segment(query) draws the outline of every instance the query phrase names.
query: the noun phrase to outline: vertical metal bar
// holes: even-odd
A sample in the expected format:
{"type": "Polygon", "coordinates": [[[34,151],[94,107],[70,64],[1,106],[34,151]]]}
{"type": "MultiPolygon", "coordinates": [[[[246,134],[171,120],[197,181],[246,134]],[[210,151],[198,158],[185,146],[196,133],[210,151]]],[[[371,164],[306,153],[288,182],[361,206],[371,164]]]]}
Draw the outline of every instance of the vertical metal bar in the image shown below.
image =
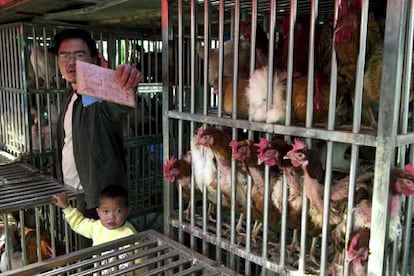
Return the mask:
{"type": "MultiPolygon", "coordinates": [[[[210,36],[211,32],[210,25],[210,5],[209,1],[204,1],[204,45],[203,62],[204,60],[203,67],[203,92],[204,96],[203,105],[203,114],[205,117],[208,113],[208,106],[210,91],[211,89],[208,82],[209,78],[209,62],[210,36]]],[[[203,224],[202,228],[204,233],[208,231],[208,213],[207,215],[208,207],[207,186],[203,184],[203,210],[203,224]]],[[[203,238],[202,245],[202,251],[204,255],[208,255],[208,244],[203,238]]]]}
{"type": "MultiPolygon", "coordinates": [[[[197,29],[197,1],[192,0],[190,6],[190,22],[191,27],[190,30],[191,34],[190,35],[190,64],[191,69],[190,74],[190,78],[191,78],[190,82],[192,99],[196,99],[196,93],[199,93],[199,90],[196,85],[197,84],[196,75],[196,55],[195,51],[196,47],[197,29]]],[[[195,247],[195,239],[193,235],[191,234],[190,245],[193,250],[195,247]]],[[[191,226],[194,227],[194,215],[191,222],[191,226]]],[[[198,107],[199,104],[193,103],[193,108],[198,107]]],[[[191,185],[192,189],[194,189],[194,185],[191,185]]],[[[195,111],[194,109],[191,111],[195,111]]],[[[193,201],[192,203],[194,203],[194,199],[193,201]]],[[[191,191],[194,192],[194,190],[191,191]]]]}
{"type": "MultiPolygon", "coordinates": [[[[294,33],[296,19],[297,7],[297,0],[290,0],[290,13],[289,36],[289,45],[287,65],[287,76],[286,99],[286,125],[290,125],[291,123],[292,98],[293,90],[293,77],[294,71],[293,61],[294,33]]],[[[270,70],[269,73],[270,76],[270,70]]]]}
{"type": "Polygon", "coordinates": [[[389,214],[388,210],[389,200],[389,176],[391,167],[393,164],[397,130],[398,124],[398,109],[400,98],[400,89],[402,70],[402,64],[404,40],[404,32],[406,17],[407,1],[398,0],[388,2],[386,20],[384,40],[384,52],[388,54],[383,56],[383,69],[382,74],[378,124],[377,145],[375,164],[375,173],[372,206],[372,212],[371,233],[369,247],[371,254],[368,263],[368,274],[379,275],[383,274],[386,263],[388,238],[388,226],[389,214]],[[389,92],[394,90],[394,94],[389,92]]]}
{"type": "Polygon", "coordinates": [[[314,47],[315,41],[315,25],[317,21],[318,17],[318,0],[312,0],[311,7],[310,30],[309,40],[308,63],[308,71],[307,90],[307,94],[306,117],[306,127],[310,128],[312,126],[313,116],[313,111],[314,89],[314,59],[315,45],[314,47]]]}
{"type": "MultiPolygon", "coordinates": [[[[168,101],[169,89],[168,66],[169,32],[169,19],[168,0],[161,0],[161,7],[162,39],[162,50],[163,48],[162,57],[162,76],[163,90],[162,95],[163,117],[163,146],[164,156],[169,156],[170,149],[169,142],[169,128],[170,130],[169,120],[167,114],[169,107],[168,101]]],[[[172,200],[171,202],[172,195],[170,185],[168,185],[167,180],[164,180],[163,207],[164,216],[163,225],[163,233],[169,236],[170,234],[169,215],[170,217],[172,206],[172,200]]],[[[180,0],[179,5],[182,1],[180,0]]]]}
{"type": "MultiPolygon", "coordinates": [[[[183,92],[183,65],[182,61],[183,55],[183,41],[184,37],[183,32],[183,22],[182,5],[182,1],[178,1],[178,43],[178,73],[179,77],[178,84],[178,107],[180,112],[182,112],[183,92]]],[[[182,193],[182,189],[179,189],[179,222],[182,223],[182,206],[180,206],[181,202],[182,193]]],[[[183,233],[180,227],[178,233],[178,240],[182,243],[184,238],[183,237],[183,233]]],[[[183,124],[181,120],[178,123],[179,134],[181,133],[183,124]]]]}
{"type": "Polygon", "coordinates": [[[24,210],[19,210],[20,229],[20,237],[22,237],[21,239],[22,257],[22,261],[23,265],[27,264],[27,252],[26,248],[25,231],[25,223],[24,214],[24,210]]]}
{"type": "MultiPolygon", "coordinates": [[[[401,134],[408,134],[408,126],[410,110],[409,109],[411,87],[412,83],[411,84],[412,64],[413,36],[414,26],[414,6],[411,0],[409,6],[406,35],[407,37],[406,42],[404,68],[404,75],[402,92],[401,111],[401,119],[400,123],[401,127],[401,134]]],[[[412,211],[413,201],[412,197],[407,197],[405,207],[406,213],[404,217],[405,225],[403,233],[402,254],[401,275],[407,275],[408,271],[410,250],[410,241],[412,230],[413,209],[412,211]]],[[[399,148],[401,153],[399,163],[404,165],[407,152],[407,148],[403,146],[399,148]]],[[[412,163],[412,158],[410,158],[410,163],[412,163]]]]}

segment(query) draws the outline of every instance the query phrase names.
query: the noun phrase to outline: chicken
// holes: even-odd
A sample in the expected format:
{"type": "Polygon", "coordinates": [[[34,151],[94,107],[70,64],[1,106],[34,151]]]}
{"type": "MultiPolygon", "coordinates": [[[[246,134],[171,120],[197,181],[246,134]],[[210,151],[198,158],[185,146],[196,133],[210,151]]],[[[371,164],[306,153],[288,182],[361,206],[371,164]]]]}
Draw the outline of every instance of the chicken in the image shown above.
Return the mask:
{"type": "MultiPolygon", "coordinates": [[[[230,140],[228,136],[220,129],[214,127],[210,127],[204,130],[200,128],[197,134],[197,140],[196,144],[201,145],[207,148],[210,148],[214,155],[218,169],[220,173],[217,183],[220,187],[223,194],[230,203],[232,199],[231,184],[232,177],[231,164],[231,150],[229,146],[230,140]]],[[[235,181],[236,189],[236,196],[234,199],[236,204],[236,208],[243,214],[246,209],[246,201],[247,173],[238,166],[236,169],[236,177],[235,181]]],[[[241,227],[241,224],[242,214],[236,229],[239,231],[241,227]]]]}
{"type": "MultiPolygon", "coordinates": [[[[382,71],[383,53],[383,49],[380,44],[375,46],[371,53],[369,58],[366,63],[364,77],[364,82],[363,86],[364,90],[363,95],[363,103],[362,124],[370,126],[376,128],[378,117],[378,112],[380,97],[381,87],[382,71]]],[[[410,92],[410,96],[409,100],[412,101],[413,95],[414,90],[411,84],[410,92]]],[[[412,84],[414,80],[414,75],[411,73],[411,79],[410,83],[412,84]]]]}
{"type": "MultiPolygon", "coordinates": [[[[238,54],[239,58],[238,63],[238,77],[244,79],[248,79],[250,75],[250,51],[251,29],[251,25],[245,21],[241,21],[241,30],[239,44],[239,50],[238,54]]],[[[257,25],[256,32],[256,68],[261,68],[267,64],[268,46],[268,40],[266,34],[259,24],[257,25]]],[[[234,40],[229,40],[223,43],[223,77],[228,77],[232,78],[233,74],[234,56],[234,40]]],[[[213,88],[217,88],[219,73],[219,48],[209,49],[209,53],[208,68],[209,66],[208,79],[209,83],[213,88]]],[[[204,46],[198,43],[197,48],[197,52],[200,58],[204,59],[204,46]]]]}
{"type": "Polygon", "coordinates": [[[45,55],[44,48],[40,45],[38,41],[34,40],[30,55],[30,60],[34,73],[35,71],[35,76],[43,80],[45,87],[54,83],[56,79],[55,76],[56,75],[55,58],[53,54],[49,52],[45,55]]]}
{"type": "MultiPolygon", "coordinates": [[[[342,1],[339,7],[337,23],[334,30],[334,45],[336,54],[338,73],[338,81],[337,85],[339,98],[343,97],[353,99],[353,92],[355,89],[355,84],[356,68],[359,54],[360,36],[361,10],[361,0],[345,0],[347,1],[342,1]]],[[[370,13],[368,20],[368,26],[366,48],[365,56],[367,61],[370,58],[372,50],[378,45],[382,43],[381,33],[378,22],[374,16],[370,13]]]]}
{"type": "MultiPolygon", "coordinates": [[[[26,246],[27,258],[28,264],[34,263],[38,261],[37,250],[36,231],[33,229],[25,227],[25,236],[26,246]]],[[[49,234],[45,232],[42,232],[40,238],[41,258],[39,259],[43,260],[48,259],[52,257],[51,242],[51,238],[49,234]]]]}
{"type": "MultiPolygon", "coordinates": [[[[248,105],[248,101],[246,93],[246,90],[248,86],[249,80],[240,77],[238,80],[237,99],[237,119],[248,119],[249,109],[248,105]]],[[[233,78],[229,77],[223,77],[223,110],[225,114],[231,115],[233,111],[233,78]]],[[[217,90],[219,93],[221,92],[217,90]]]]}
{"type": "MultiPolygon", "coordinates": [[[[254,145],[258,148],[258,164],[262,163],[269,166],[276,166],[277,171],[282,172],[286,177],[288,188],[288,202],[287,219],[286,224],[288,228],[294,230],[292,242],[289,246],[290,250],[297,250],[297,229],[300,229],[301,224],[302,204],[302,171],[292,166],[288,160],[283,159],[283,156],[292,149],[292,146],[288,144],[281,138],[277,138],[270,141],[265,138],[260,138],[260,142],[254,145]]],[[[280,198],[282,194],[277,194],[278,190],[274,190],[271,196],[273,202],[277,207],[280,203],[280,198]]]]}
{"type": "Polygon", "coordinates": [[[269,76],[268,66],[255,70],[249,80],[249,84],[246,90],[249,106],[249,114],[253,121],[264,121],[267,123],[284,123],[286,112],[286,102],[285,100],[286,94],[285,86],[282,82],[277,72],[274,74],[273,81],[273,87],[272,98],[269,109],[267,108],[268,94],[268,74],[269,76]]]}
{"type": "Polygon", "coordinates": [[[347,253],[347,261],[351,263],[351,267],[352,275],[359,276],[366,275],[366,267],[368,260],[369,252],[369,248],[370,230],[367,228],[362,228],[351,235],[347,253]]]}
{"type": "MultiPolygon", "coordinates": [[[[54,254],[52,247],[51,238],[50,234],[46,232],[41,232],[40,237],[40,241],[39,245],[41,254],[40,259],[38,256],[37,247],[38,247],[36,234],[36,230],[32,228],[26,227],[24,229],[24,237],[26,249],[26,258],[27,264],[37,263],[40,260],[44,260],[52,258],[54,254]]],[[[18,250],[9,255],[8,252],[2,252],[0,263],[0,268],[2,272],[7,271],[8,269],[8,262],[11,255],[11,260],[12,269],[18,268],[22,266],[22,253],[18,250]]],[[[65,250],[63,244],[59,241],[55,241],[55,255],[58,256],[64,254],[65,250]]],[[[19,229],[16,228],[12,237],[13,241],[14,247],[18,247],[20,244],[19,229]]]]}
{"type": "MultiPolygon", "coordinates": [[[[209,53],[208,68],[209,66],[208,79],[209,83],[212,87],[216,89],[218,85],[219,69],[219,48],[209,48],[209,53]]],[[[223,48],[224,55],[223,60],[223,77],[233,77],[234,53],[234,40],[229,40],[224,43],[223,48]]],[[[245,78],[246,80],[249,76],[250,60],[250,49],[245,45],[242,42],[239,51],[239,68],[238,72],[240,78],[245,78]]],[[[197,51],[200,58],[204,59],[204,47],[199,43],[197,46],[197,51]]]]}
{"type": "MultiPolygon", "coordinates": [[[[191,151],[191,164],[193,169],[195,182],[198,188],[198,190],[203,191],[203,188],[206,187],[207,193],[207,199],[210,203],[208,213],[209,219],[213,221],[211,214],[213,205],[217,205],[217,168],[213,152],[209,147],[205,147],[201,145],[197,144],[198,134],[192,138],[190,145],[191,151]]],[[[221,206],[228,208],[230,207],[230,201],[221,193],[221,206]]],[[[198,133],[202,132],[203,130],[199,128],[198,133]]]]}
{"type": "Polygon", "coordinates": [[[50,104],[50,112],[44,108],[40,108],[40,116],[39,118],[38,113],[35,107],[30,107],[30,112],[33,124],[31,128],[32,132],[32,145],[34,150],[39,150],[41,146],[42,150],[49,150],[52,148],[52,144],[56,137],[56,129],[58,117],[58,113],[57,108],[55,104],[50,104]],[[49,135],[52,135],[50,140],[49,135]],[[40,132],[39,129],[39,124],[40,126],[40,132]]]}
{"type": "MultiPolygon", "coordinates": [[[[351,266],[354,273],[353,275],[366,275],[366,262],[368,257],[361,254],[369,246],[360,246],[362,238],[367,238],[357,235],[362,231],[368,231],[371,227],[371,211],[372,213],[371,193],[362,200],[358,201],[358,197],[355,195],[355,205],[352,210],[353,220],[352,233],[350,236],[350,240],[347,250],[345,247],[346,213],[344,213],[344,220],[335,229],[332,233],[334,237],[333,239],[336,251],[340,257],[335,257],[331,266],[333,271],[341,271],[344,260],[345,250],[347,261],[352,262],[351,266]]],[[[414,165],[405,165],[404,170],[397,168],[392,169],[390,175],[390,197],[391,195],[389,230],[389,238],[391,242],[397,242],[399,247],[401,246],[400,236],[401,220],[399,213],[401,208],[401,195],[410,196],[414,195],[414,165]]],[[[369,242],[369,234],[368,236],[368,244],[369,242]]]]}
{"type": "MultiPolygon", "coordinates": [[[[304,143],[298,139],[296,139],[291,150],[283,157],[289,159],[294,167],[301,167],[303,171],[303,183],[306,195],[310,202],[308,212],[308,234],[313,237],[317,237],[321,234],[323,223],[323,211],[324,201],[323,197],[324,191],[324,172],[317,152],[308,149],[304,143]]],[[[349,182],[344,181],[333,184],[331,188],[330,207],[330,213],[328,225],[328,229],[331,230],[342,221],[342,215],[345,209],[347,198],[349,182]]],[[[310,250],[310,259],[316,262],[314,255],[315,239],[310,250]]]]}
{"type": "MultiPolygon", "coordinates": [[[[168,181],[172,183],[176,182],[178,190],[179,188],[179,184],[182,188],[183,194],[183,198],[188,201],[188,205],[184,213],[187,220],[189,220],[191,212],[191,153],[187,152],[183,157],[183,159],[176,159],[175,157],[171,157],[164,165],[164,175],[168,181]]],[[[195,200],[201,200],[201,191],[195,188],[195,200]]]]}
{"type": "MultiPolygon", "coordinates": [[[[294,29],[294,46],[293,50],[294,54],[293,67],[293,72],[296,74],[303,75],[307,73],[308,69],[309,35],[310,28],[309,24],[310,20],[309,18],[297,18],[296,23],[294,29]]],[[[283,19],[280,25],[279,30],[279,36],[280,38],[278,48],[276,53],[275,64],[276,68],[282,71],[287,71],[289,47],[290,16],[288,15],[283,18],[283,19]]]]}
{"type": "MultiPolygon", "coordinates": [[[[239,141],[233,140],[229,143],[232,148],[232,159],[241,162],[246,168],[247,173],[252,179],[251,197],[252,201],[252,211],[253,217],[256,221],[252,234],[253,241],[261,228],[261,223],[257,224],[258,221],[262,222],[264,214],[264,197],[265,199],[264,188],[265,183],[264,174],[264,166],[257,163],[258,162],[256,149],[252,141],[248,140],[239,141]]],[[[278,204],[269,204],[268,215],[270,227],[277,225],[280,219],[280,208],[282,200],[282,184],[275,173],[271,173],[269,179],[270,187],[270,191],[272,195],[272,200],[278,196],[275,200],[278,204]]]]}
{"type": "MultiPolygon", "coordinates": [[[[323,76],[320,72],[316,71],[314,77],[314,86],[313,109],[313,122],[323,122],[327,120],[328,111],[329,107],[329,102],[330,86],[323,76]]],[[[292,107],[292,117],[295,122],[306,123],[307,106],[308,76],[301,76],[293,79],[292,107]]]]}

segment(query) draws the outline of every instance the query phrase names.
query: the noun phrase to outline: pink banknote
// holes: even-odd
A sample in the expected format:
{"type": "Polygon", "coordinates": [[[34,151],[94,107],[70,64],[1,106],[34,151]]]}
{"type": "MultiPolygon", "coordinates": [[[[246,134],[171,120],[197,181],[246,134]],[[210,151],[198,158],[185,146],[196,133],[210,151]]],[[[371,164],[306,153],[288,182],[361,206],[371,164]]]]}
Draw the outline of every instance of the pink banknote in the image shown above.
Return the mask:
{"type": "Polygon", "coordinates": [[[130,107],[135,107],[135,95],[133,90],[131,89],[127,91],[123,90],[120,85],[116,82],[114,70],[105,68],[89,63],[77,60],[76,63],[76,69],[77,91],[80,94],[90,96],[130,107]]]}

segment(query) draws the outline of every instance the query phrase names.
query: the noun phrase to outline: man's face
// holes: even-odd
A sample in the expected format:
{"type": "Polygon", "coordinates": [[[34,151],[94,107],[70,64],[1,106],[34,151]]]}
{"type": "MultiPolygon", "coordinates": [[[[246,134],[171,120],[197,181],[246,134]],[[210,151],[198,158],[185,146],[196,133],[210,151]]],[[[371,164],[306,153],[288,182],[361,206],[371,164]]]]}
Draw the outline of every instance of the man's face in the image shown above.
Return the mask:
{"type": "Polygon", "coordinates": [[[120,198],[101,198],[99,207],[96,210],[99,217],[103,225],[108,229],[115,229],[121,227],[125,222],[129,214],[129,208],[125,204],[124,200],[120,198]]]}
{"type": "Polygon", "coordinates": [[[94,63],[94,60],[91,56],[91,54],[86,42],[81,39],[74,38],[70,39],[63,40],[60,46],[58,52],[58,61],[59,69],[64,79],[65,79],[74,86],[76,86],[76,60],[79,60],[91,63],[94,63]]]}

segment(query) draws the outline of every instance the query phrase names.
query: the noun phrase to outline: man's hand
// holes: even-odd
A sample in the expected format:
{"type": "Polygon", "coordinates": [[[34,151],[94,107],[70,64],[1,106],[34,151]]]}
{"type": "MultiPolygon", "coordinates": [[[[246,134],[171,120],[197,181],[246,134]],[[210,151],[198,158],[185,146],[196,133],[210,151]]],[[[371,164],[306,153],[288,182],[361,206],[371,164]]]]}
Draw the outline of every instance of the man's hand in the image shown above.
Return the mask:
{"type": "Polygon", "coordinates": [[[138,85],[142,78],[141,72],[138,69],[131,65],[127,64],[117,65],[115,72],[115,76],[119,84],[124,90],[128,90],[134,87],[138,86],[138,85]]]}
{"type": "Polygon", "coordinates": [[[52,197],[55,201],[55,205],[63,209],[66,209],[69,205],[68,198],[67,200],[67,195],[64,193],[59,193],[52,195],[52,197]]]}

